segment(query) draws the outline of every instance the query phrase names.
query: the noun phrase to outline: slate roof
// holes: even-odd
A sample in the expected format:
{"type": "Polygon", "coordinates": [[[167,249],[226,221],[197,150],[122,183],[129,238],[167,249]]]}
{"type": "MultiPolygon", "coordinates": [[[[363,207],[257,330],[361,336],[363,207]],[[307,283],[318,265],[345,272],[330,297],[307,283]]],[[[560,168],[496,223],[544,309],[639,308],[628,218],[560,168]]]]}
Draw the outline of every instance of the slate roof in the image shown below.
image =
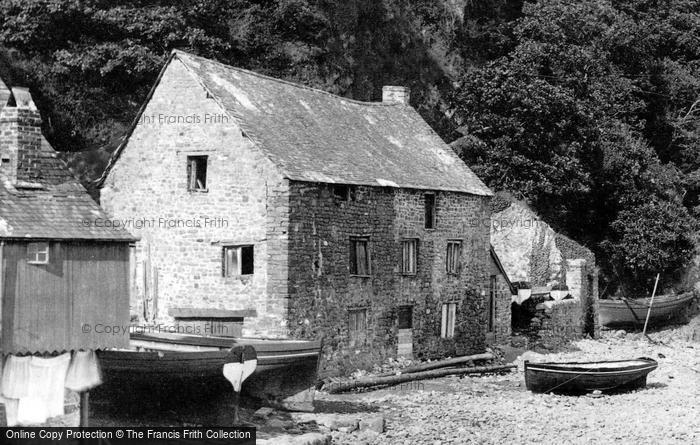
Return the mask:
{"type": "MultiPolygon", "coordinates": [[[[400,104],[370,103],[347,99],[319,90],[265,76],[179,51],[174,51],[170,62],[175,58],[181,61],[230,117],[234,118],[248,137],[255,142],[287,179],[302,181],[396,187],[419,189],[454,191],[486,196],[493,195],[488,188],[432,129],[411,106],[400,104]]],[[[121,144],[101,180],[102,182],[125,144],[121,144]]]]}
{"type": "Polygon", "coordinates": [[[38,173],[31,176],[31,182],[21,181],[12,185],[6,177],[0,177],[0,238],[98,240],[121,241],[130,241],[136,239],[125,230],[99,227],[99,220],[109,220],[107,214],[99,207],[82,186],[72,175],[65,164],[44,138],[41,152],[33,158],[33,169],[38,173]]]}

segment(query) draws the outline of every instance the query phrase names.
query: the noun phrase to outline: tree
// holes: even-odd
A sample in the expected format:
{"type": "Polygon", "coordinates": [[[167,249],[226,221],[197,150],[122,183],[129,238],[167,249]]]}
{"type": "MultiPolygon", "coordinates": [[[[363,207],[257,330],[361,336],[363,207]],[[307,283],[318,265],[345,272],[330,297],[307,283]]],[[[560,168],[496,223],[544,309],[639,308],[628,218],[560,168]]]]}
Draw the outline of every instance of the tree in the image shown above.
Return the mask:
{"type": "Polygon", "coordinates": [[[511,53],[463,75],[458,93],[453,98],[456,118],[465,137],[454,144],[464,158],[492,188],[521,193],[554,227],[592,248],[603,267],[603,281],[621,285],[629,292],[641,291],[656,272],[672,274],[678,271],[692,256],[692,235],[697,226],[687,206],[697,201],[698,143],[697,123],[683,119],[700,93],[696,77],[699,57],[696,45],[700,28],[691,13],[700,11],[698,4],[682,1],[671,2],[666,14],[647,2],[639,2],[634,10],[606,1],[590,0],[578,2],[551,0],[526,5],[514,32],[517,43],[511,53]],[[663,16],[651,37],[647,20],[657,13],[663,16]],[[688,190],[695,190],[694,198],[688,197],[688,190]]]}

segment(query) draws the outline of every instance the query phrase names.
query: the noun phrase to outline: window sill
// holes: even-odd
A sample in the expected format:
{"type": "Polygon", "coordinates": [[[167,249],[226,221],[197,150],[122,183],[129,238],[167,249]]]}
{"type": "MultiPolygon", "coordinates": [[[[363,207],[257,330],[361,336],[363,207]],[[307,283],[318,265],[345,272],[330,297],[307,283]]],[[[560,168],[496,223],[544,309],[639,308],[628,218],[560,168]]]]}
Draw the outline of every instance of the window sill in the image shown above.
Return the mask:
{"type": "Polygon", "coordinates": [[[417,275],[417,273],[415,272],[411,273],[405,272],[401,272],[401,275],[405,277],[416,277],[417,275]]]}
{"type": "Polygon", "coordinates": [[[350,277],[365,278],[370,278],[373,276],[369,275],[352,274],[350,274],[350,277]]]}
{"type": "Polygon", "coordinates": [[[255,275],[253,274],[247,274],[245,275],[236,275],[226,276],[223,278],[227,281],[238,281],[247,282],[251,280],[252,280],[255,275]]]}
{"type": "Polygon", "coordinates": [[[209,191],[209,189],[207,188],[203,189],[188,189],[188,192],[191,193],[208,193],[209,191]]]}
{"type": "Polygon", "coordinates": [[[30,265],[48,265],[49,263],[48,261],[46,262],[28,261],[27,260],[27,264],[30,265]]]}

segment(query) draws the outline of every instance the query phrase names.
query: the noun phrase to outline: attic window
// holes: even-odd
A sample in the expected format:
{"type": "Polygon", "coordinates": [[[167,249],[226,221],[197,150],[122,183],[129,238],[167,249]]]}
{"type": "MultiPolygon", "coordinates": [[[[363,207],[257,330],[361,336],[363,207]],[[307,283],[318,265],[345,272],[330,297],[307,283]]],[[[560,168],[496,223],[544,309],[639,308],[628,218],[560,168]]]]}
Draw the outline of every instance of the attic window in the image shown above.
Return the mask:
{"type": "Polygon", "coordinates": [[[350,189],[349,186],[345,185],[334,185],[333,188],[333,194],[336,200],[342,201],[346,201],[349,200],[350,193],[350,189]]]}
{"type": "Polygon", "coordinates": [[[49,264],[49,242],[40,242],[38,243],[28,243],[27,248],[27,262],[30,264],[49,264]]]}
{"type": "Polygon", "coordinates": [[[2,164],[3,165],[8,165],[11,161],[9,157],[6,157],[4,155],[0,161],[2,164]]]}
{"type": "Polygon", "coordinates": [[[188,185],[188,191],[207,191],[207,170],[208,156],[187,156],[187,163],[188,185]]]}

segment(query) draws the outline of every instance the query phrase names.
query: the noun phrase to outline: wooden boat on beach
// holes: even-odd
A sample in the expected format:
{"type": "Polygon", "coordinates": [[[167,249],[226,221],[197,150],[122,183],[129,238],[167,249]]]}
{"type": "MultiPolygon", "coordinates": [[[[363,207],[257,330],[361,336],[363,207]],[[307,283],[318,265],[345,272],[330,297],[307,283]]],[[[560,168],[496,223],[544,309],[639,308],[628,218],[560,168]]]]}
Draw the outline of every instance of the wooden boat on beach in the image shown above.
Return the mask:
{"type": "Polygon", "coordinates": [[[283,339],[239,338],[163,333],[132,333],[129,350],[105,350],[99,352],[100,361],[107,378],[128,379],[158,375],[160,379],[222,379],[222,369],[224,364],[237,359],[230,354],[242,347],[254,349],[257,356],[257,367],[252,376],[247,379],[243,387],[243,392],[253,397],[269,401],[283,399],[312,387],[316,383],[321,350],[321,342],[283,339]]]}
{"type": "MultiPolygon", "coordinates": [[[[599,300],[599,308],[600,324],[607,326],[643,325],[649,309],[650,298],[642,299],[605,299],[599,300]]],[[[654,301],[651,310],[650,321],[657,322],[669,319],[681,309],[687,306],[695,297],[693,292],[676,295],[663,295],[654,297],[654,301]]]]}
{"type": "Polygon", "coordinates": [[[646,357],[630,360],[587,362],[550,363],[533,363],[525,361],[524,365],[526,386],[529,391],[541,393],[583,393],[593,391],[628,390],[646,386],[647,375],[657,367],[658,363],[654,360],[646,357]]]}

